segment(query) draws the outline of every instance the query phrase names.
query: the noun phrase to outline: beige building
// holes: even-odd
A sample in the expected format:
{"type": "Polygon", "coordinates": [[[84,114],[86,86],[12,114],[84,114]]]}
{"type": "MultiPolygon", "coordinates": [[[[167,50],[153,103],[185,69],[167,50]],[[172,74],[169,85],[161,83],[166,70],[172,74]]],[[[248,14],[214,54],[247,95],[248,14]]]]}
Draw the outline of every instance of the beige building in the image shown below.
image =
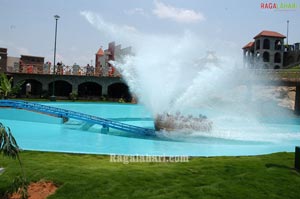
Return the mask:
{"type": "Polygon", "coordinates": [[[19,66],[20,58],[18,57],[7,57],[7,72],[19,72],[19,66]]]}
{"type": "Polygon", "coordinates": [[[108,46],[108,49],[104,50],[103,51],[102,47],[97,51],[96,56],[96,68],[95,66],[96,75],[102,76],[117,77],[121,76],[121,75],[110,62],[111,61],[117,60],[121,60],[123,56],[133,53],[131,51],[131,47],[123,48],[122,50],[121,45],[115,45],[115,42],[111,42],[108,46]]]}

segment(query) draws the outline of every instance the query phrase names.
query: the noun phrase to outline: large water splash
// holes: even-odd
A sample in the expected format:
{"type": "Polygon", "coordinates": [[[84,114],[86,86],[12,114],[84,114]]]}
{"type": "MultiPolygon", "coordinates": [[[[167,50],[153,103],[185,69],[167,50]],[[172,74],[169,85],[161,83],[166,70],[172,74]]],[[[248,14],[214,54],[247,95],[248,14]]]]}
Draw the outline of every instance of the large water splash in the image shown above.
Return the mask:
{"type": "MultiPolygon", "coordinates": [[[[271,116],[277,115],[284,119],[286,112],[273,105],[270,99],[264,99],[260,98],[260,92],[253,91],[253,87],[264,84],[259,83],[260,79],[250,72],[242,69],[241,52],[227,42],[219,41],[215,39],[201,39],[201,36],[195,34],[189,31],[186,31],[180,35],[154,35],[141,33],[131,28],[121,27],[122,31],[116,31],[116,25],[105,24],[101,17],[88,13],[83,13],[83,15],[88,15],[87,19],[101,31],[118,38],[121,43],[132,45],[134,53],[126,56],[119,60],[115,60],[112,64],[118,68],[129,87],[131,92],[136,95],[140,103],[144,105],[152,112],[153,116],[163,112],[174,112],[179,111],[189,114],[204,114],[214,122],[214,129],[211,133],[201,132],[188,132],[192,140],[195,136],[235,140],[262,141],[267,141],[274,142],[282,139],[291,132],[285,129],[285,133],[282,133],[284,129],[262,124],[260,120],[262,117],[267,118],[271,116]],[[280,133],[274,129],[280,129],[280,133]]],[[[178,133],[174,132],[169,136],[182,138],[182,132],[178,133]]],[[[292,133],[292,137],[300,140],[299,131],[296,134],[292,133]]]]}
{"type": "Polygon", "coordinates": [[[206,107],[213,106],[215,100],[221,96],[227,96],[226,89],[234,87],[237,82],[233,79],[235,74],[235,70],[237,65],[234,60],[218,55],[217,57],[209,58],[215,54],[207,51],[213,49],[212,45],[208,50],[206,43],[202,41],[195,35],[189,32],[185,32],[182,36],[153,36],[143,35],[141,41],[134,48],[134,55],[130,55],[121,60],[117,60],[114,64],[120,71],[127,82],[132,92],[137,96],[141,103],[145,105],[152,111],[154,115],[163,111],[182,110],[191,107],[206,107]]]}
{"type": "Polygon", "coordinates": [[[158,114],[165,112],[174,113],[178,111],[187,114],[197,115],[202,114],[206,115],[213,123],[213,130],[210,132],[198,132],[184,131],[168,133],[169,132],[159,132],[164,137],[178,140],[199,140],[203,143],[203,138],[209,138],[215,140],[233,140],[245,142],[266,142],[277,143],[285,139],[300,139],[299,132],[295,133],[287,129],[280,127],[263,123],[260,119],[279,116],[279,119],[287,116],[288,111],[282,109],[272,102],[270,98],[261,98],[260,91],[254,89],[257,85],[262,86],[264,82],[260,82],[260,78],[251,72],[243,69],[241,64],[234,58],[242,55],[225,56],[221,54],[209,52],[207,48],[201,46],[208,46],[197,37],[191,33],[186,33],[181,37],[145,37],[135,48],[135,53],[126,57],[122,60],[116,60],[115,65],[117,66],[130,88],[132,93],[136,95],[140,103],[144,104],[152,113],[154,117],[158,114]],[[217,57],[211,61],[209,57],[213,55],[217,57]]]}

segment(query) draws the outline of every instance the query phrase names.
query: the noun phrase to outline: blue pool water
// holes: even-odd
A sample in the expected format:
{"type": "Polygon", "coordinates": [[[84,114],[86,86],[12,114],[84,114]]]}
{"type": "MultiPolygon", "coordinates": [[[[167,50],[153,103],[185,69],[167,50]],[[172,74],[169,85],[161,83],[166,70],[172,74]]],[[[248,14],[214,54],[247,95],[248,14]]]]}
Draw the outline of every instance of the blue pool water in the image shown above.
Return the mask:
{"type": "MultiPolygon", "coordinates": [[[[20,147],[27,150],[50,151],[79,153],[100,154],[148,155],[179,156],[177,155],[192,156],[255,155],[283,151],[294,151],[294,147],[300,144],[300,119],[293,116],[277,120],[271,118],[255,121],[248,119],[244,120],[239,117],[210,116],[213,117],[214,125],[213,131],[209,133],[197,132],[157,132],[157,137],[143,137],[111,129],[108,134],[101,134],[101,126],[95,125],[88,130],[82,130],[83,122],[75,120],[70,120],[66,123],[62,123],[61,119],[38,113],[22,110],[3,108],[0,111],[1,122],[10,127],[20,147]]],[[[43,103],[43,104],[80,112],[105,118],[113,119],[122,122],[147,128],[154,128],[153,120],[150,112],[140,105],[91,103],[50,103],[43,103]]]]}

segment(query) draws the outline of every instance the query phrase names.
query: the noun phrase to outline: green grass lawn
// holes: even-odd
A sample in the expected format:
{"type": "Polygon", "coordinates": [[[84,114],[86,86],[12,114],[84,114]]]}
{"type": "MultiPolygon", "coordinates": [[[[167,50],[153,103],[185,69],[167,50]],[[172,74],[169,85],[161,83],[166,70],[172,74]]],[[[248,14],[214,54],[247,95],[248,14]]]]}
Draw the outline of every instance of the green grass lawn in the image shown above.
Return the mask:
{"type": "Polygon", "coordinates": [[[287,70],[298,70],[299,72],[300,68],[300,65],[296,65],[298,66],[295,66],[287,70]]]}
{"type": "MultiPolygon", "coordinates": [[[[264,199],[265,198],[275,198],[282,199],[293,198],[298,199],[300,195],[300,174],[293,169],[294,165],[294,153],[278,153],[269,155],[242,157],[231,157],[193,158],[187,163],[131,163],[127,164],[119,163],[110,163],[110,156],[96,155],[86,155],[24,151],[20,154],[27,176],[30,181],[38,181],[42,179],[54,181],[59,187],[55,194],[49,197],[49,199],[77,199],[113,198],[144,199],[148,198],[157,199],[164,198],[169,199],[200,198],[235,198],[239,199],[250,198],[264,199]]],[[[11,183],[15,176],[20,174],[20,170],[17,161],[4,157],[0,157],[0,166],[5,167],[5,171],[0,177],[0,197],[9,188],[11,183]]]]}

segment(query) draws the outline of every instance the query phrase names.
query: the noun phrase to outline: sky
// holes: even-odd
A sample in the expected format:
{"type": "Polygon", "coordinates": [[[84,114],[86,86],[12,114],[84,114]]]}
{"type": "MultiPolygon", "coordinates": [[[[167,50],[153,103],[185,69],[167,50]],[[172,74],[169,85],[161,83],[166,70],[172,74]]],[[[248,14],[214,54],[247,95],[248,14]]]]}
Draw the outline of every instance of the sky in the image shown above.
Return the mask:
{"type": "Polygon", "coordinates": [[[242,56],[242,47],[252,40],[254,36],[263,30],[275,31],[287,35],[287,20],[289,20],[289,43],[300,42],[300,0],[296,1],[282,0],[284,1],[232,0],[125,0],[9,0],[0,0],[0,47],[8,48],[8,56],[17,57],[21,55],[45,56],[45,61],[53,62],[54,48],[55,24],[54,14],[59,16],[57,31],[57,55],[56,60],[68,65],[79,64],[83,66],[87,64],[94,64],[95,54],[102,45],[105,50],[109,42],[114,41],[124,47],[132,46],[136,42],[130,42],[130,35],[135,33],[159,36],[178,36],[183,35],[187,32],[191,32],[207,44],[200,46],[201,50],[205,49],[212,50],[217,53],[227,51],[224,46],[228,45],[242,56]],[[297,8],[285,9],[271,9],[261,8],[262,3],[282,4],[295,3],[297,8]],[[218,43],[226,44],[218,47],[218,43]],[[210,47],[209,43],[215,44],[210,47]]]}

